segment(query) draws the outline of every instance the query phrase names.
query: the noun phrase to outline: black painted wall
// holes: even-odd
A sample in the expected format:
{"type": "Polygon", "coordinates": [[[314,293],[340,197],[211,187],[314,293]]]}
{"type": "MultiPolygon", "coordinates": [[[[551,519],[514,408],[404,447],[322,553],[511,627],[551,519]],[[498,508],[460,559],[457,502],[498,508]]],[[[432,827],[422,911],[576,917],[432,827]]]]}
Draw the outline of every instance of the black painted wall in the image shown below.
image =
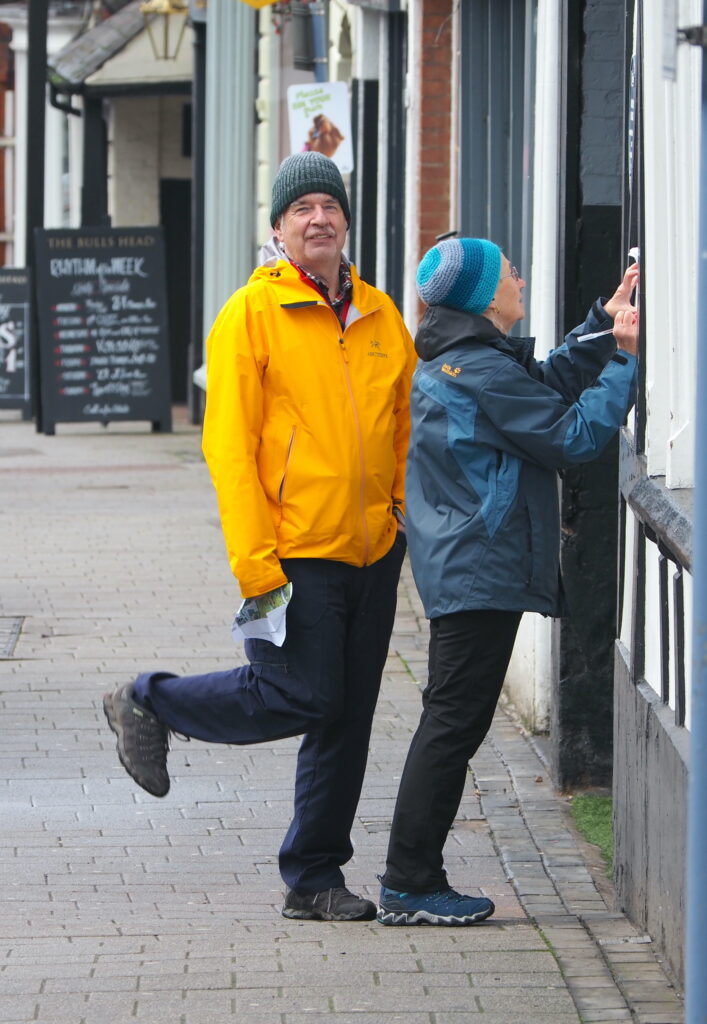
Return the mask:
{"type": "MultiPolygon", "coordinates": [[[[613,698],[613,647],[615,634],[618,515],[618,443],[612,443],[597,461],[568,470],[562,478],[562,571],[570,613],[556,626],[550,735],[551,766],[555,783],[563,789],[611,786],[612,766],[613,698]]],[[[562,257],[564,330],[581,323],[596,296],[610,296],[620,279],[624,262],[621,246],[622,151],[623,141],[623,3],[619,0],[584,0],[583,4],[568,3],[565,8],[566,64],[565,226],[562,257]]]]}
{"type": "Polygon", "coordinates": [[[352,84],[352,131],[354,155],[354,169],[351,174],[350,193],[352,220],[349,237],[348,254],[363,280],[376,285],[377,235],[375,222],[378,188],[378,143],[379,83],[375,80],[353,79],[352,84]]]}

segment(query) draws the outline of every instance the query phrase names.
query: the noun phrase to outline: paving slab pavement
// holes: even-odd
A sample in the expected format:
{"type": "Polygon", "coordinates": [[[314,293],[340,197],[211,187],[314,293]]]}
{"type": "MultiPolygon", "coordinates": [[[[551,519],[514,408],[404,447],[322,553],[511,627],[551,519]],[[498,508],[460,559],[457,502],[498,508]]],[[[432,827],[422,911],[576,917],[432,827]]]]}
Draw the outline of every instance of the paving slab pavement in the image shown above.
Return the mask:
{"type": "MultiPolygon", "coordinates": [[[[611,888],[570,826],[566,801],[555,793],[540,755],[507,708],[498,710],[491,734],[477,755],[444,855],[453,885],[493,898],[497,915],[476,928],[386,928],[374,923],[340,924],[287,921],[278,914],[283,895],[276,852],[290,818],[296,739],[242,748],[175,741],[169,762],[174,785],[165,800],[156,800],[135,786],[120,766],[101,709],[101,694],[142,670],[158,667],[193,673],[243,661],[228,632],[238,593],[226,561],[213,491],[199,451],[199,433],[177,408],[174,434],[151,434],[145,424],[61,425],[47,438],[13,413],[0,413],[0,711],[3,732],[0,747],[0,1024],[162,1024],[216,1024],[232,1018],[256,1024],[552,1024],[619,1021],[676,1024],[683,1021],[682,1003],[650,941],[613,908],[611,888]]],[[[427,624],[406,563],[401,583],[396,624],[374,727],[368,771],[354,831],[355,855],[346,872],[349,887],[376,898],[401,766],[420,712],[420,685],[426,673],[427,624]]]]}

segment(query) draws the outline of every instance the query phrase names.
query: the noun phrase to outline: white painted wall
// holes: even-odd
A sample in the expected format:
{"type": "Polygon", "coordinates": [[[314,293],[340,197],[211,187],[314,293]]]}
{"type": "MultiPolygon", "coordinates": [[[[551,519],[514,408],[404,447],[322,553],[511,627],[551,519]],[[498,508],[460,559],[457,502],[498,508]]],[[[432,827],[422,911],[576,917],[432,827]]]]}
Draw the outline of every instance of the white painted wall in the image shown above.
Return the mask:
{"type": "MultiPolygon", "coordinates": [[[[82,164],[83,158],[83,117],[72,115],[68,119],[69,139],[69,220],[68,227],[80,227],[81,217],[82,164]]],[[[74,96],[73,101],[74,106],[81,111],[83,102],[80,96],[74,96]]]]}
{"type": "MultiPolygon", "coordinates": [[[[408,0],[408,68],[406,88],[407,115],[406,126],[407,147],[406,160],[405,217],[405,238],[409,240],[418,239],[420,219],[419,203],[421,131],[420,125],[421,111],[420,90],[415,86],[421,79],[422,45],[422,6],[420,0],[408,0]]],[[[418,320],[418,298],[415,283],[415,269],[407,273],[404,288],[402,313],[407,326],[414,336],[418,320]]],[[[413,268],[417,266],[417,252],[411,249],[413,268]]]]}
{"type": "Polygon", "coordinates": [[[45,169],[44,210],[44,225],[49,228],[64,227],[64,190],[65,186],[64,157],[68,135],[67,115],[48,104],[46,111],[45,138],[47,161],[45,169]]]}
{"type": "MultiPolygon", "coordinates": [[[[646,608],[645,663],[644,676],[646,681],[657,694],[661,692],[660,608],[658,547],[652,543],[646,542],[646,608]]],[[[685,724],[689,729],[691,708],[692,648],[692,622],[693,584],[691,576],[683,572],[685,676],[685,724]]],[[[676,616],[673,582],[675,565],[668,562],[669,621],[670,625],[669,656],[669,707],[674,710],[676,703],[676,678],[674,653],[676,616]]]]}
{"type": "MultiPolygon", "coordinates": [[[[14,206],[12,260],[14,265],[23,267],[26,257],[26,181],[27,165],[26,158],[27,136],[27,56],[28,40],[26,12],[14,7],[2,13],[2,20],[12,28],[13,36],[10,44],[15,56],[15,99],[14,122],[15,127],[14,166],[14,206]]],[[[47,98],[46,118],[45,177],[45,226],[62,226],[64,222],[64,206],[62,182],[62,170],[64,147],[64,127],[66,115],[51,107],[47,98]]],[[[54,54],[73,38],[80,26],[80,18],[58,18],[50,16],[47,27],[47,53],[54,54]]]]}
{"type": "Polygon", "coordinates": [[[551,661],[552,621],[534,613],[525,613],[522,619],[504,686],[506,694],[511,700],[527,728],[536,733],[548,731],[550,719],[550,669],[551,661]]]}
{"type": "Polygon", "coordinates": [[[12,227],[13,239],[11,261],[14,266],[24,266],[26,261],[26,190],[27,158],[26,154],[27,140],[27,61],[28,35],[25,22],[16,23],[8,20],[13,30],[11,45],[14,54],[15,66],[14,115],[15,137],[13,166],[14,170],[14,205],[12,227]]]}
{"type": "Polygon", "coordinates": [[[13,234],[15,226],[15,142],[15,125],[14,92],[6,92],[4,99],[4,121],[5,129],[3,141],[8,143],[3,148],[0,158],[5,160],[4,195],[5,223],[0,225],[0,229],[6,237],[7,241],[5,251],[6,265],[11,266],[15,263],[14,257],[13,234]]]}
{"type": "Polygon", "coordinates": [[[686,656],[685,663],[685,725],[689,730],[691,722],[692,699],[693,661],[692,655],[693,649],[693,622],[694,588],[692,575],[685,573],[683,579],[685,616],[684,627],[684,639],[686,656]]]}
{"type": "Polygon", "coordinates": [[[124,97],[111,102],[108,114],[108,204],[113,226],[154,225],[159,223],[159,191],[158,186],[159,164],[160,114],[158,97],[124,97]]]}
{"type": "MultiPolygon", "coordinates": [[[[693,483],[694,447],[694,368],[696,355],[697,233],[698,225],[697,208],[700,135],[701,56],[699,48],[681,44],[677,50],[677,69],[675,81],[663,76],[664,42],[662,0],[654,0],[646,5],[644,24],[644,70],[645,218],[645,316],[647,340],[646,368],[647,422],[646,449],[649,476],[665,476],[668,487],[690,487],[693,483]]],[[[702,23],[702,0],[679,0],[678,25],[702,23]]]]}
{"type": "MultiPolygon", "coordinates": [[[[543,359],[558,342],[557,303],[557,282],[560,184],[559,172],[560,72],[560,0],[538,0],[537,35],[533,213],[532,286],[529,318],[531,334],[536,338],[536,357],[543,359]]],[[[533,613],[525,613],[506,678],[506,691],[530,729],[540,732],[548,730],[550,707],[552,620],[533,613]]]]}
{"type": "Polygon", "coordinates": [[[258,62],[259,74],[256,108],[259,123],[256,130],[256,157],[257,161],[256,180],[257,201],[256,238],[259,244],[264,243],[271,235],[270,216],[272,182],[280,162],[281,74],[281,35],[276,32],[272,20],[272,12],[268,7],[259,12],[258,62]]]}
{"type": "Polygon", "coordinates": [[[353,60],[358,47],[356,40],[356,30],[355,23],[357,8],[348,4],[343,0],[331,0],[328,13],[329,25],[329,80],[349,82],[353,75],[353,60]]]}
{"type": "MultiPolygon", "coordinates": [[[[698,209],[698,179],[700,140],[701,51],[689,45],[671,46],[671,33],[664,33],[663,0],[646,0],[643,30],[644,54],[643,73],[644,121],[645,241],[642,304],[646,336],[646,452],[648,475],[662,479],[668,488],[691,488],[694,480],[694,437],[697,283],[698,209]],[[664,73],[665,56],[675,61],[675,75],[664,73]]],[[[646,542],[645,680],[659,694],[661,685],[658,547],[646,542]]],[[[634,539],[637,525],[629,510],[626,537],[626,558],[621,640],[631,650],[631,610],[635,573],[634,539]]],[[[683,576],[685,621],[686,726],[690,721],[693,582],[688,573],[683,576]]],[[[702,23],[702,0],[678,0],[676,26],[702,23]]],[[[670,707],[675,707],[675,670],[672,648],[676,618],[672,592],[673,565],[669,563],[669,615],[671,635],[670,680],[670,707]]]]}
{"type": "Polygon", "coordinates": [[[619,637],[622,644],[628,652],[632,653],[633,646],[632,637],[632,610],[635,597],[636,583],[635,570],[634,572],[637,525],[634,517],[628,509],[626,517],[626,527],[624,540],[626,556],[626,560],[624,576],[619,637]]]}
{"type": "Polygon", "coordinates": [[[109,210],[114,226],[155,225],[160,223],[160,179],[165,178],[178,178],[187,179],[191,178],[191,159],[182,155],[182,109],[188,98],[180,96],[133,96],[114,99],[108,106],[108,194],[109,210]]]}

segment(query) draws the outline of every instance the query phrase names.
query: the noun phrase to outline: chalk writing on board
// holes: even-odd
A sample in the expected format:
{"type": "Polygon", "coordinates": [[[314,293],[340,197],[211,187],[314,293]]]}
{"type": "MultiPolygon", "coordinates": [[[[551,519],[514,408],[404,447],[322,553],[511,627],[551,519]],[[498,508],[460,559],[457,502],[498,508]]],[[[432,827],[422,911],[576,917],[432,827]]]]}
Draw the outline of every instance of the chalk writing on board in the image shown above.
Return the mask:
{"type": "Polygon", "coordinates": [[[155,228],[138,235],[131,229],[81,229],[74,231],[47,231],[40,235],[38,277],[41,286],[40,333],[45,370],[42,390],[54,421],[90,419],[148,419],[169,422],[169,379],[167,318],[161,233],[155,228]]]}
{"type": "MultiPolygon", "coordinates": [[[[162,329],[149,313],[123,315],[125,310],[154,310],[157,304],[150,298],[138,301],[115,295],[108,300],[57,303],[50,307],[54,361],[60,386],[59,393],[65,395],[90,395],[95,398],[110,394],[141,397],[149,394],[151,389],[150,377],[143,368],[156,364],[159,356],[159,339],[162,329]]],[[[114,283],[121,286],[122,279],[114,283]]]]}

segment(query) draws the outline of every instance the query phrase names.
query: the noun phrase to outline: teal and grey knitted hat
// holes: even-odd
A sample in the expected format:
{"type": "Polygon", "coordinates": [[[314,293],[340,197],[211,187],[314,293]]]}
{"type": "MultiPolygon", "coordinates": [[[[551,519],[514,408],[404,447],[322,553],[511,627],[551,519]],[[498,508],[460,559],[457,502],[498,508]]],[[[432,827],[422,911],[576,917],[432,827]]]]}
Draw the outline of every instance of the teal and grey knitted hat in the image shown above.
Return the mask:
{"type": "Polygon", "coordinates": [[[482,313],[490,306],[499,283],[501,270],[501,251],[496,244],[485,239],[463,238],[454,238],[441,241],[425,254],[418,267],[416,279],[418,295],[426,304],[446,306],[478,314],[482,313]]]}
{"type": "Polygon", "coordinates": [[[273,184],[272,191],[271,223],[273,227],[281,215],[294,200],[307,193],[324,193],[335,197],[340,203],[348,224],[350,224],[351,216],[348,199],[342,177],[335,162],[319,153],[308,151],[289,156],[281,164],[273,184]]]}

